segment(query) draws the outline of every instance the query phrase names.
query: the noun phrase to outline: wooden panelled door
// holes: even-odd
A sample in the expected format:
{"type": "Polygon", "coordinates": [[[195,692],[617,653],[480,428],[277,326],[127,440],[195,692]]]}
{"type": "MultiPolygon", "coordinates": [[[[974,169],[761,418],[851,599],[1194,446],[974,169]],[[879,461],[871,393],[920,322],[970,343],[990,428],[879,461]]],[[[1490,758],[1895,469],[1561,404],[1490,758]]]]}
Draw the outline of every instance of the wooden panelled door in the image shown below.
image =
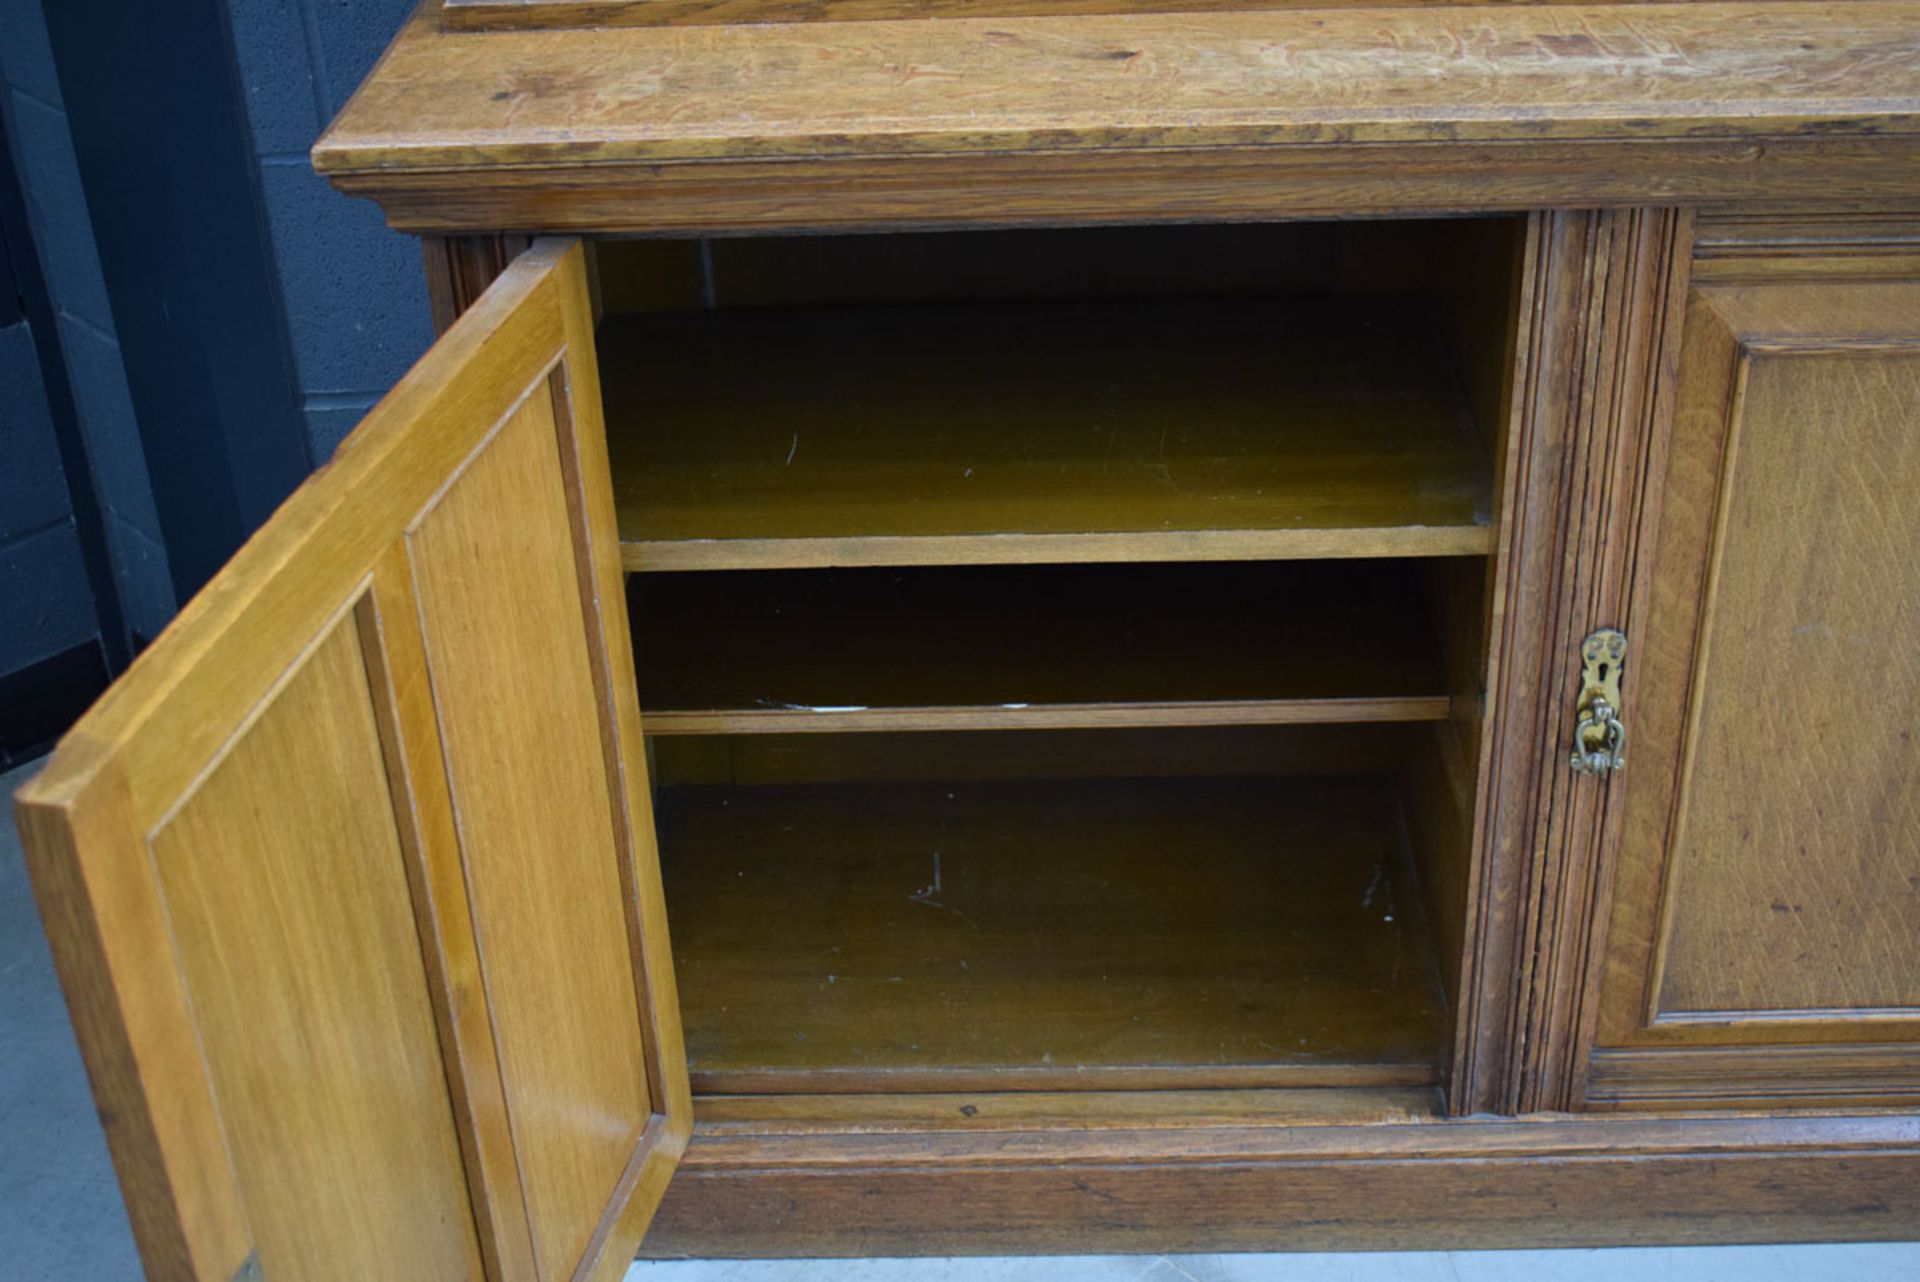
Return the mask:
{"type": "Polygon", "coordinates": [[[31,871],[149,1277],[161,1280],[582,1280],[620,1277],[688,1137],[691,1110],[666,937],[580,246],[548,240],[517,260],[74,729],[19,802],[31,871]]]}
{"type": "Polygon", "coordinates": [[[1757,260],[1702,276],[1688,302],[1647,609],[1633,630],[1627,671],[1628,765],[1615,782],[1620,840],[1612,911],[1583,1098],[1589,1107],[1910,1104],[1920,1097],[1920,278],[1838,265],[1827,279],[1803,251],[1772,269],[1757,260]]]}

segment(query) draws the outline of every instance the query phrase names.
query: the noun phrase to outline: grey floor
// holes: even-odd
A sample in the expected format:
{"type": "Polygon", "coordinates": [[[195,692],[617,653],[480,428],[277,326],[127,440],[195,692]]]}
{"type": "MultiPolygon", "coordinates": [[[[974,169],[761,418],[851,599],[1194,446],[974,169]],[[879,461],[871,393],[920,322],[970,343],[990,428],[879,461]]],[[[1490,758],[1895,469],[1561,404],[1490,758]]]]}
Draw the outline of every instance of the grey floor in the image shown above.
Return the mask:
{"type": "MultiPolygon", "coordinates": [[[[0,905],[0,1282],[134,1282],[142,1276],[27,880],[11,818],[10,793],[33,770],[29,766],[0,776],[0,905]]],[[[1540,1279],[1598,1282],[1920,1282],[1920,1244],[1826,1246],[1310,1255],[1020,1258],[646,1263],[633,1265],[626,1282],[1255,1282],[1520,1282],[1540,1279]]]]}

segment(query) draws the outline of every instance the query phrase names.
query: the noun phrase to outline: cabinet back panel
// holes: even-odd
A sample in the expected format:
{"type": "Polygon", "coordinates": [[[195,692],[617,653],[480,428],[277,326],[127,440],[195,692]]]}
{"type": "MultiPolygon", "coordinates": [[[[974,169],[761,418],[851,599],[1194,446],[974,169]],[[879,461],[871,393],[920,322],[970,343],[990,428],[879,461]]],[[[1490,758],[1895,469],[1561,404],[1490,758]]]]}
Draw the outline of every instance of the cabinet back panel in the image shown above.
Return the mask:
{"type": "Polygon", "coordinates": [[[651,734],[857,730],[1008,729],[1064,726],[1433,720],[1449,716],[1452,688],[1443,674],[1442,645],[1422,610],[1416,563],[1361,561],[1212,564],[925,568],[634,575],[629,580],[642,704],[651,734]]]}
{"type": "Polygon", "coordinates": [[[1306,725],[1049,730],[884,732],[863,734],[768,734],[712,736],[662,736],[648,739],[658,785],[813,783],[963,779],[1074,779],[1116,777],[1176,777],[1197,775],[1390,773],[1419,743],[1410,725],[1306,725]]]}
{"type": "Polygon", "coordinates": [[[1173,225],[670,240],[603,240],[596,243],[600,296],[607,314],[761,307],[1290,294],[1384,296],[1429,288],[1503,300],[1513,272],[1499,246],[1523,224],[1516,218],[1173,225]]]}

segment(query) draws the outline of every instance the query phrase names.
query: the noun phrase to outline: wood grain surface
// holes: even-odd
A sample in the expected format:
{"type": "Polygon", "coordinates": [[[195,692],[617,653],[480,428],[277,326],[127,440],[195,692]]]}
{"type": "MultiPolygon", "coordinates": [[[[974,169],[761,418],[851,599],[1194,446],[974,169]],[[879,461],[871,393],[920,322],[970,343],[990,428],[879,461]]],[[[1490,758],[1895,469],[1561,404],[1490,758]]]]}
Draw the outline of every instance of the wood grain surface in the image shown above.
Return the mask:
{"type": "Polygon", "coordinates": [[[414,19],[314,150],[315,165],[326,174],[430,168],[807,156],[1279,144],[1359,144],[1797,134],[1816,117],[1827,132],[1913,131],[1920,16],[1896,0],[1851,0],[1845,3],[1742,3],[1453,6],[916,22],[520,32],[482,36],[439,32],[430,9],[414,19]]]}
{"type": "Polygon", "coordinates": [[[151,847],[221,1114],[265,1277],[294,1280],[366,1276],[397,1268],[411,1277],[457,1281],[474,1276],[480,1261],[452,1111],[441,1083],[440,1054],[359,637],[350,616],[336,622],[207,776],[152,833],[151,847]],[[272,1197],[274,1189],[300,1190],[297,1197],[272,1197]]]}
{"type": "MultiPolygon", "coordinates": [[[[1218,0],[442,0],[441,19],[446,28],[457,30],[497,30],[611,26],[686,25],[777,22],[866,21],[911,18],[976,18],[1026,16],[1207,12],[1221,9],[1336,8],[1377,4],[1379,0],[1234,0],[1230,5],[1218,0]]],[[[1523,3],[1577,3],[1581,0],[1399,0],[1403,6],[1523,3]]]]}
{"type": "Polygon", "coordinates": [[[1573,777],[1566,764],[1580,639],[1599,625],[1633,623],[1632,602],[1643,515],[1658,497],[1642,483],[1660,456],[1667,413],[1662,397],[1679,327],[1669,322],[1685,293],[1691,218],[1679,210],[1559,211],[1537,215],[1529,238],[1507,450],[1499,502],[1501,541],[1489,587],[1491,624],[1485,732],[1481,739],[1465,935],[1468,945],[1451,1101],[1454,1112],[1522,1112],[1567,1106],[1571,1087],[1606,871],[1602,825],[1607,787],[1573,777]]]}
{"type": "Polygon", "coordinates": [[[1281,300],[749,310],[685,315],[609,317],[600,330],[601,367],[626,566],[640,571],[845,565],[1459,555],[1488,549],[1489,468],[1454,366],[1432,322],[1400,301],[1281,300]]]}
{"type": "Polygon", "coordinates": [[[709,1091],[1076,1089],[1125,1086],[1404,1085],[1434,1082],[1444,1020],[1432,945],[1405,864],[1393,793],[1381,781],[1246,779],[860,785],[672,790],[661,798],[661,839],[694,1086],[709,1091]]]}
{"type": "Polygon", "coordinates": [[[595,380],[583,253],[574,242],[545,242],[517,260],[80,722],[18,799],[30,864],[147,1270],[154,1279],[227,1279],[252,1266],[269,1279],[620,1277],[692,1125],[665,942],[595,380]]]}
{"type": "Polygon", "coordinates": [[[1675,203],[1909,199],[1920,193],[1920,15],[1907,3],[1704,0],[1698,3],[1270,8],[1260,11],[483,32],[443,32],[431,6],[416,17],[313,151],[314,164],[343,190],[379,200],[393,225],[423,231],[682,231],[1220,219],[1675,203]]]}
{"type": "Polygon", "coordinates": [[[1526,1119],[1473,1118],[1436,1124],[1067,1128],[985,1133],[699,1135],[644,1248],[650,1257],[886,1254],[907,1251],[948,1254],[1391,1249],[1910,1239],[1920,1228],[1920,1187],[1912,1178],[1920,1126],[1912,1116],[1796,1118],[1575,1118],[1549,1115],[1526,1119]]]}
{"type": "Polygon", "coordinates": [[[1780,256],[1800,261],[1776,274],[1760,249],[1739,259],[1738,274],[1696,287],[1689,302],[1674,425],[1633,709],[1640,744],[1621,799],[1621,839],[1587,1098],[1610,1106],[1818,1104],[1920,1098],[1920,976],[1912,943],[1920,929],[1920,821],[1913,782],[1916,672],[1909,638],[1920,621],[1920,586],[1911,551],[1920,539],[1915,407],[1920,401],[1920,285],[1861,268],[1855,237],[1841,235],[1829,257],[1817,239],[1780,256]]]}
{"type": "Polygon", "coordinates": [[[1436,1087],[1320,1087],[1295,1088],[1112,1091],[1108,1090],[794,1094],[739,1095],[707,1094],[696,1098],[696,1131],[708,1137],[1003,1131],[1191,1128],[1213,1126],[1391,1125],[1439,1120],[1440,1093],[1436,1087]]]}

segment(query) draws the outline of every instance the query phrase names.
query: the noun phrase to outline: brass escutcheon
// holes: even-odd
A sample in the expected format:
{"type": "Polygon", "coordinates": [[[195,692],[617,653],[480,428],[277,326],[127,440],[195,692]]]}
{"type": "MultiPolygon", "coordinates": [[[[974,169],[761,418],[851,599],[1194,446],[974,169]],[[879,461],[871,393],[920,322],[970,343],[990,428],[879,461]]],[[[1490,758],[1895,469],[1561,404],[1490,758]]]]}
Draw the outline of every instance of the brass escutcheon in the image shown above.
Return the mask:
{"type": "Polygon", "coordinates": [[[1582,684],[1576,707],[1575,745],[1570,763],[1575,773],[1602,776],[1624,767],[1625,728],[1620,718],[1621,701],[1619,681],[1628,641],[1623,633],[1608,627],[1591,633],[1581,644],[1582,684]]]}

